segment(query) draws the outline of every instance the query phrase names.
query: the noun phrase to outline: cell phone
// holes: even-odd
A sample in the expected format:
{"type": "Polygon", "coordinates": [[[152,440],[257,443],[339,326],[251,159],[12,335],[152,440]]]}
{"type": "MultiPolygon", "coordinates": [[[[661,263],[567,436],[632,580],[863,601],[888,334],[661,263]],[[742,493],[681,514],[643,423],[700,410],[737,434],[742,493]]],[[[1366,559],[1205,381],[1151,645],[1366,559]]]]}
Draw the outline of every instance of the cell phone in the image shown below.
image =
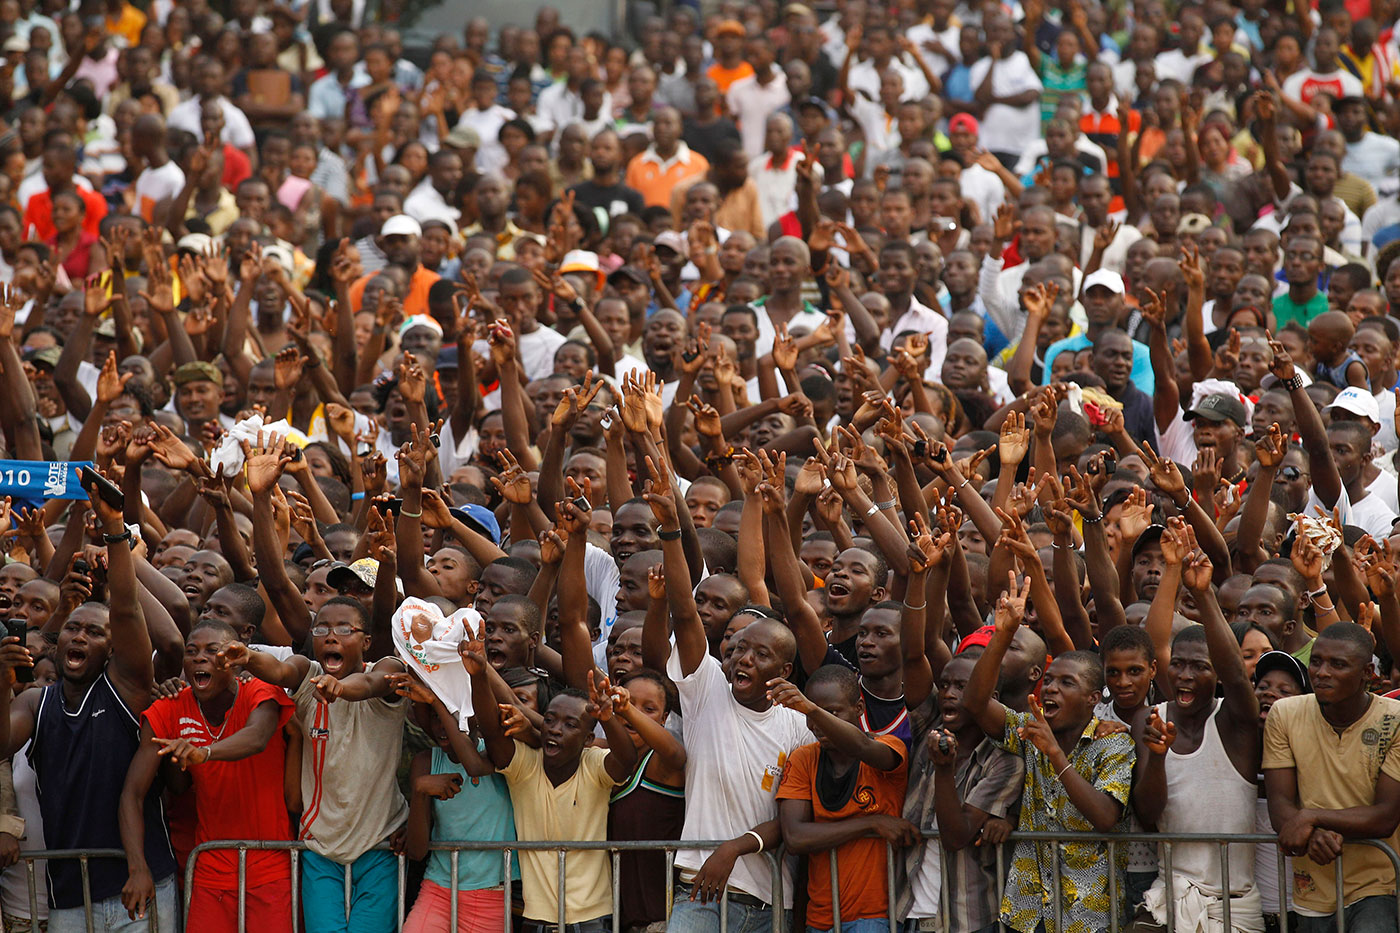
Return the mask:
{"type": "Polygon", "coordinates": [[[372,447],[368,442],[360,441],[356,448],[356,455],[359,457],[367,457],[372,451],[372,447]]]}
{"type": "Polygon", "coordinates": [[[376,503],[377,507],[382,511],[398,517],[402,509],[403,501],[401,497],[396,497],[376,503]]]}
{"type": "Polygon", "coordinates": [[[932,455],[935,462],[942,463],[946,462],[948,458],[947,448],[942,446],[941,446],[935,450],[932,455]]]}
{"type": "Polygon", "coordinates": [[[107,479],[91,467],[84,466],[79,469],[80,485],[86,490],[95,489],[99,497],[111,508],[120,510],[124,508],[124,496],[120,488],[107,479]]]}
{"type": "Polygon", "coordinates": [[[682,353],[684,362],[693,362],[700,355],[698,351],[687,350],[682,353]]]}
{"type": "Polygon", "coordinates": [[[89,565],[86,560],[80,558],[75,560],[72,567],[73,572],[78,574],[87,575],[89,572],[89,565]]]}
{"type": "Polygon", "coordinates": [[[611,428],[613,421],[611,413],[610,411],[605,413],[600,419],[600,426],[605,432],[611,428]]]}
{"type": "MultiPolygon", "coordinates": [[[[11,619],[5,621],[6,635],[20,639],[20,644],[25,644],[27,633],[27,622],[22,619],[11,619]]],[[[16,666],[14,672],[16,681],[22,683],[33,683],[34,675],[32,666],[16,666]]]]}
{"type": "Polygon", "coordinates": [[[588,512],[592,510],[591,504],[586,496],[581,495],[571,500],[574,506],[581,511],[588,512]]]}
{"type": "Polygon", "coordinates": [[[293,463],[301,462],[304,454],[301,448],[291,444],[291,451],[289,455],[293,463]]]}
{"type": "Polygon", "coordinates": [[[940,753],[947,754],[951,752],[951,746],[948,735],[940,733],[937,744],[940,753]]]}
{"type": "Polygon", "coordinates": [[[928,441],[920,439],[915,441],[912,448],[913,456],[920,459],[924,458],[927,454],[928,448],[928,441]]]}
{"type": "Polygon", "coordinates": [[[430,443],[436,448],[441,448],[441,441],[439,433],[431,433],[429,436],[430,443]]]}

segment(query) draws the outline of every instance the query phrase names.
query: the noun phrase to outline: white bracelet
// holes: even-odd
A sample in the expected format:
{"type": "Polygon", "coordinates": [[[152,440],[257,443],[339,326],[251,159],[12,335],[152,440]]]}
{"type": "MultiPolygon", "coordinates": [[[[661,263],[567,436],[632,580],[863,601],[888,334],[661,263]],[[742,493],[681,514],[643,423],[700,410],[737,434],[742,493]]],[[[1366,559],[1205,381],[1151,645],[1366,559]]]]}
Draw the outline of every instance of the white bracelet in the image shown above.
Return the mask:
{"type": "Polygon", "coordinates": [[[758,853],[762,853],[764,850],[764,842],[762,837],[756,830],[750,830],[745,833],[746,836],[751,836],[758,842],[758,853]]]}

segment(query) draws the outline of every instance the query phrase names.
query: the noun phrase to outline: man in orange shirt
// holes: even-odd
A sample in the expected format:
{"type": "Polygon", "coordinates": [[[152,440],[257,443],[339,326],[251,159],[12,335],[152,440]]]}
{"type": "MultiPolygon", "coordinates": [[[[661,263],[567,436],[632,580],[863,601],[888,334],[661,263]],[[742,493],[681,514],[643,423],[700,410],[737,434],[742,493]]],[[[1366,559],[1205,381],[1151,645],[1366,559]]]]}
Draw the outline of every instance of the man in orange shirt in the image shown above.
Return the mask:
{"type": "Polygon", "coordinates": [[[31,196],[24,208],[21,228],[29,239],[44,241],[54,236],[55,229],[52,219],[52,200],[55,195],[72,190],[84,201],[85,209],[82,230],[95,236],[99,234],[99,224],[108,212],[106,201],[97,192],[75,185],[74,178],[76,171],[76,153],[71,144],[72,137],[66,133],[53,137],[43,150],[41,171],[48,188],[31,196]]]}
{"type": "MultiPolygon", "coordinates": [[[[389,264],[402,268],[409,276],[409,284],[403,303],[403,316],[428,315],[428,293],[432,285],[440,279],[440,275],[423,267],[420,262],[420,238],[423,230],[417,221],[403,213],[391,217],[383,224],[380,234],[380,243],[389,264]]],[[[366,285],[373,276],[369,273],[352,284],[350,294],[352,309],[360,311],[366,285]]]]}
{"type": "Polygon", "coordinates": [[[717,51],[716,60],[705,73],[717,84],[722,100],[732,83],[740,79],[754,74],[754,69],[745,59],[743,53],[746,33],[742,24],[734,20],[724,20],[716,28],[714,39],[717,51]]]}
{"type": "Polygon", "coordinates": [[[682,123],[679,111],[672,107],[663,107],[656,111],[653,120],[653,144],[629,164],[626,176],[626,185],[640,192],[647,206],[670,206],[672,192],[676,185],[690,178],[704,175],[709,170],[709,163],[704,156],[692,151],[681,139],[682,123]]]}

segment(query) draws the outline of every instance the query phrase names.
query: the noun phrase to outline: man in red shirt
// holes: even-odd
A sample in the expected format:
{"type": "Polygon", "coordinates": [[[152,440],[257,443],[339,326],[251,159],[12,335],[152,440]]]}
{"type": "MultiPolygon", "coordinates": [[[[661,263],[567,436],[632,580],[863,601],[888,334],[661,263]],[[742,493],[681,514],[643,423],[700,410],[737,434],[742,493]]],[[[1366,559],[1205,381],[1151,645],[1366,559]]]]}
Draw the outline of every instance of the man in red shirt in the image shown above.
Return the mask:
{"type": "Polygon", "coordinates": [[[65,134],[60,138],[53,138],[45,147],[42,155],[41,172],[47,185],[46,189],[30,197],[25,207],[21,226],[27,238],[41,241],[50,239],[55,232],[52,216],[53,196],[68,191],[74,191],[83,201],[86,208],[83,221],[83,231],[98,237],[100,223],[108,211],[106,202],[99,193],[75,185],[74,178],[76,171],[76,153],[71,144],[71,137],[65,134]]]}
{"type": "MultiPolygon", "coordinates": [[[[173,792],[193,788],[196,818],[195,845],[218,839],[290,840],[292,836],[284,793],[285,744],[282,732],[294,709],[284,690],[255,679],[240,682],[233,671],[216,665],[217,653],[237,639],[234,630],[224,622],[211,619],[198,623],[185,642],[184,677],[188,685],[176,696],[157,700],[142,714],[141,745],[133,759],[122,795],[118,820],[131,874],[121,896],[125,907],[141,918],[154,888],[144,858],[141,805],[159,767],[164,766],[164,779],[173,792]]],[[[286,851],[247,852],[245,900],[247,928],[266,933],[292,933],[290,861],[286,851]]],[[[231,850],[205,853],[197,860],[189,910],[189,927],[208,933],[238,930],[238,854],[231,850]]]]}

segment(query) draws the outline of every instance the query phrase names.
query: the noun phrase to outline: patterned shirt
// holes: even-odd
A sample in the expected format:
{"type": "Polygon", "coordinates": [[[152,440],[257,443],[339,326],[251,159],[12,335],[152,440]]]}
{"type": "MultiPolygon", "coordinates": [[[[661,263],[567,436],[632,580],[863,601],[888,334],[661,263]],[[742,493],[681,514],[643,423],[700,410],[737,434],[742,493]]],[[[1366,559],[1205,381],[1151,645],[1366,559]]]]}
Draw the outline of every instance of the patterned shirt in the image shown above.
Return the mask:
{"type": "MultiPolygon", "coordinates": [[[[1031,722],[1032,715],[1008,710],[1000,746],[1022,758],[1027,765],[1018,830],[1022,832],[1094,832],[1092,823],[1075,807],[1047,757],[1019,736],[1018,730],[1031,722]]],[[[1059,933],[1090,933],[1108,927],[1111,902],[1106,843],[1059,843],[1058,863],[1063,927],[1059,933]]],[[[1017,842],[1001,909],[1001,920],[1020,933],[1030,933],[1043,921],[1047,930],[1054,928],[1055,910],[1051,899],[1056,888],[1056,859],[1050,842],[1017,842]]],[[[1118,733],[1095,740],[1099,719],[1091,719],[1068,758],[1073,768],[1097,789],[1123,804],[1126,814],[1135,757],[1134,745],[1128,734],[1118,733]]]]}

